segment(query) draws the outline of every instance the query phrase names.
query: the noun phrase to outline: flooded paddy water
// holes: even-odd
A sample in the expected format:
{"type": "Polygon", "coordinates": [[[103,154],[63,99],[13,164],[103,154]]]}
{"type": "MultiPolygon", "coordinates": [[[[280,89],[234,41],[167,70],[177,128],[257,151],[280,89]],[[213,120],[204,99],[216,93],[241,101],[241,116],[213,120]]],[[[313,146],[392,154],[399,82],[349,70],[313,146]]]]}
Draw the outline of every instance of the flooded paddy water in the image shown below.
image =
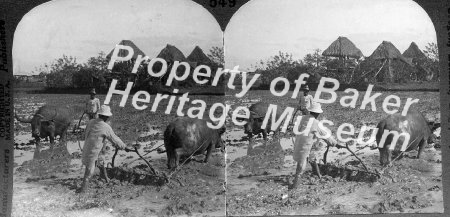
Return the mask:
{"type": "MultiPolygon", "coordinates": [[[[84,142],[81,133],[72,133],[73,127],[78,123],[84,95],[70,95],[16,94],[15,107],[19,114],[30,114],[39,106],[46,104],[65,104],[70,101],[76,110],[67,143],[58,145],[52,151],[45,140],[39,148],[33,145],[29,125],[16,122],[13,215],[18,216],[93,216],[213,216],[236,215],[284,215],[362,213],[422,213],[443,211],[441,156],[440,148],[431,143],[425,150],[421,159],[413,159],[417,152],[411,152],[383,171],[381,178],[374,182],[356,182],[326,175],[320,179],[313,175],[309,164],[297,190],[288,191],[288,185],[292,183],[296,165],[292,157],[294,136],[284,133],[278,141],[271,134],[265,143],[259,134],[251,146],[242,126],[236,126],[227,120],[227,131],[222,137],[226,145],[224,154],[217,148],[208,163],[202,163],[204,156],[197,156],[173,175],[170,184],[151,182],[138,183],[127,178],[113,177],[108,184],[98,177],[98,170],[89,192],[83,195],[76,194],[75,190],[80,186],[84,170],[80,158],[84,142]]],[[[157,172],[168,174],[166,153],[160,153],[164,150],[163,141],[163,131],[174,115],[169,116],[136,110],[128,104],[123,108],[113,103],[112,110],[115,116],[110,123],[118,135],[130,142],[140,141],[141,146],[139,151],[157,172]],[[133,141],[130,134],[139,135],[133,141]]],[[[376,113],[376,117],[368,116],[362,111],[351,114],[337,106],[324,105],[324,118],[338,122],[344,122],[351,119],[359,121],[354,125],[373,124],[383,116],[383,112],[376,113]]],[[[134,152],[119,151],[115,161],[115,167],[136,174],[151,174],[145,162],[134,152]]],[[[231,95],[225,96],[225,102],[234,106],[248,106],[263,99],[288,106],[296,104],[295,100],[275,98],[270,93],[254,91],[240,100],[231,95]]],[[[356,159],[345,149],[330,148],[327,159],[334,165],[363,169],[356,159]]],[[[371,170],[381,170],[378,150],[367,147],[350,146],[371,170]]],[[[428,109],[426,103],[418,105],[421,111],[440,112],[435,109],[428,109]]],[[[115,150],[109,144],[106,149],[110,162],[115,150]]],[[[432,95],[425,93],[423,97],[427,101],[434,96],[439,101],[438,94],[432,95]]],[[[87,120],[83,119],[77,132],[82,132],[87,120]]],[[[223,100],[223,96],[213,100],[205,96],[210,101],[223,100]]],[[[99,96],[101,102],[105,96],[99,96]]]]}

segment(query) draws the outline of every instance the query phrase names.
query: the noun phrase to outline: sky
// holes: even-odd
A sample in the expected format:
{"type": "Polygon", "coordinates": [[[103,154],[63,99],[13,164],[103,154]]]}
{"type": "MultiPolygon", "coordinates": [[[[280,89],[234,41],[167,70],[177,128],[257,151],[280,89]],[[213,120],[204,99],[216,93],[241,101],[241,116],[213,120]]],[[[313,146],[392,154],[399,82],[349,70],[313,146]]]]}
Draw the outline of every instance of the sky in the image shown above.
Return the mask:
{"type": "Polygon", "coordinates": [[[55,0],[36,7],[23,17],[14,35],[13,54],[14,74],[30,74],[35,68],[51,62],[64,54],[76,57],[78,62],[83,63],[90,57],[94,57],[101,51],[108,53],[123,39],[132,40],[148,57],[155,57],[168,43],[176,46],[187,56],[197,44],[207,53],[212,46],[222,46],[225,42],[225,67],[230,69],[239,65],[240,70],[253,71],[255,64],[261,60],[266,60],[280,51],[293,54],[294,59],[302,59],[306,54],[311,53],[316,49],[324,50],[339,36],[346,36],[362,51],[365,56],[369,56],[383,40],[391,41],[402,53],[414,40],[421,50],[430,42],[436,42],[436,34],[432,22],[424,10],[411,0],[252,0],[241,7],[231,19],[224,33],[220,29],[219,25],[210,13],[201,6],[189,0],[55,0]]]}
{"type": "Polygon", "coordinates": [[[197,44],[206,53],[214,46],[223,46],[223,33],[213,16],[200,5],[189,0],[79,0],[75,1],[65,0],[55,0],[36,7],[23,17],[14,34],[13,53],[14,74],[30,74],[35,68],[50,62],[65,55],[77,57],[77,62],[82,63],[86,62],[88,58],[96,56],[102,51],[108,53],[123,39],[132,40],[148,57],[154,57],[168,44],[172,44],[182,51],[187,57],[197,44]]]}
{"type": "Polygon", "coordinates": [[[344,36],[350,39],[362,52],[365,56],[369,56],[383,40],[390,41],[403,53],[414,40],[422,51],[429,42],[436,42],[436,33],[431,20],[423,9],[411,0],[282,0],[254,0],[245,4],[234,14],[227,27],[224,34],[225,52],[225,68],[232,68],[237,65],[242,69],[250,71],[254,70],[254,65],[261,60],[266,60],[272,56],[277,55],[279,51],[291,53],[294,59],[302,59],[307,53],[313,53],[315,49],[325,50],[330,44],[340,36],[344,36]]]}

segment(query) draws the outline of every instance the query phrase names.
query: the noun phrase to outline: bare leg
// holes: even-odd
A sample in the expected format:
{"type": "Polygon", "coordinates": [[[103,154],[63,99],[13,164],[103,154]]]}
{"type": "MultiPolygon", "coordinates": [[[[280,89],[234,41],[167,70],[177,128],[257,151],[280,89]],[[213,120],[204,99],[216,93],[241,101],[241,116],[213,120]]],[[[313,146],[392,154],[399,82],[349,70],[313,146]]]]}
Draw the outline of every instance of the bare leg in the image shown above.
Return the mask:
{"type": "Polygon", "coordinates": [[[95,166],[95,164],[93,164],[89,166],[86,166],[85,173],[83,179],[82,185],[80,189],[79,193],[84,193],[86,192],[89,185],[89,182],[94,172],[95,166]]]}
{"type": "Polygon", "coordinates": [[[105,178],[106,183],[109,183],[110,180],[107,173],[106,167],[103,165],[102,167],[104,176],[105,178]]]}
{"type": "Polygon", "coordinates": [[[321,173],[318,165],[316,161],[311,161],[310,164],[312,167],[313,171],[319,178],[320,180],[321,176],[321,173]]]}
{"type": "Polygon", "coordinates": [[[109,183],[110,179],[109,179],[105,165],[105,161],[103,159],[100,163],[99,162],[97,166],[100,170],[100,177],[104,176],[102,177],[105,179],[106,183],[109,183]]]}
{"type": "Polygon", "coordinates": [[[299,183],[298,183],[304,171],[306,165],[304,164],[306,163],[302,163],[298,162],[297,164],[296,171],[294,178],[294,180],[292,186],[290,186],[290,189],[296,189],[298,187],[299,183]]]}

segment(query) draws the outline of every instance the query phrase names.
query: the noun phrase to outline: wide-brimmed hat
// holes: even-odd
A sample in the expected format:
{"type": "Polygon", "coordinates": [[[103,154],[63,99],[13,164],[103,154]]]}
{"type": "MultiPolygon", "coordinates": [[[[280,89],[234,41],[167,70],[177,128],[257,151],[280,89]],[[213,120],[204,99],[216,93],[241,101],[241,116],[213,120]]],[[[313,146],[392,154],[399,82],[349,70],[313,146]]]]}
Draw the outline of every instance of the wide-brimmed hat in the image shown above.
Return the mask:
{"type": "Polygon", "coordinates": [[[306,109],[310,112],[319,113],[319,114],[324,112],[323,111],[321,108],[321,104],[316,102],[311,102],[311,106],[308,108],[306,109]]]}
{"type": "Polygon", "coordinates": [[[95,88],[93,88],[90,90],[90,94],[96,94],[95,88]]]}
{"type": "Polygon", "coordinates": [[[302,90],[308,90],[309,91],[310,90],[308,86],[309,85],[305,85],[299,89],[302,90]]]}
{"type": "Polygon", "coordinates": [[[109,116],[107,117],[112,116],[111,110],[109,106],[105,105],[102,105],[97,113],[98,115],[109,116]]]}

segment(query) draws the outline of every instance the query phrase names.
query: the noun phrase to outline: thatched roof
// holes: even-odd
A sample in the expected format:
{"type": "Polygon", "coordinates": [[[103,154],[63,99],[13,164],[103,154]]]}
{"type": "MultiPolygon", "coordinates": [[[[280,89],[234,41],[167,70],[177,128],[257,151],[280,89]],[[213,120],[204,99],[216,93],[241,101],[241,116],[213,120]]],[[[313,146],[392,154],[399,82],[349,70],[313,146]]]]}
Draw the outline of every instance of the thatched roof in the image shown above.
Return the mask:
{"type": "MultiPolygon", "coordinates": [[[[131,47],[134,51],[134,53],[132,59],[136,59],[138,55],[142,55],[143,57],[145,56],[144,52],[137,47],[132,41],[128,40],[122,40],[119,44],[119,45],[123,45],[131,47]]],[[[117,56],[124,57],[128,54],[128,51],[124,50],[120,50],[117,56]]],[[[105,57],[108,59],[110,59],[113,53],[114,49],[112,49],[110,53],[105,57]]]]}
{"type": "Polygon", "coordinates": [[[179,49],[172,45],[168,44],[167,43],[166,47],[161,50],[157,57],[165,60],[168,62],[172,62],[177,61],[184,62],[186,61],[186,57],[184,55],[179,49]]]}
{"type": "Polygon", "coordinates": [[[187,60],[192,62],[196,62],[198,66],[199,65],[201,64],[204,65],[209,65],[213,64],[213,63],[203,51],[200,47],[196,46],[194,49],[187,58],[187,60]]]}
{"type": "Polygon", "coordinates": [[[403,56],[407,58],[418,59],[426,58],[425,54],[420,50],[415,42],[412,42],[408,48],[408,49],[404,51],[403,56]]]}
{"type": "Polygon", "coordinates": [[[338,39],[333,42],[322,54],[323,56],[344,57],[359,58],[363,57],[361,50],[356,47],[348,38],[339,36],[338,39]]]}
{"type": "Polygon", "coordinates": [[[383,59],[390,59],[399,60],[411,65],[410,61],[408,61],[392,43],[388,41],[383,41],[375,50],[369,57],[369,58],[377,60],[383,59]]]}

